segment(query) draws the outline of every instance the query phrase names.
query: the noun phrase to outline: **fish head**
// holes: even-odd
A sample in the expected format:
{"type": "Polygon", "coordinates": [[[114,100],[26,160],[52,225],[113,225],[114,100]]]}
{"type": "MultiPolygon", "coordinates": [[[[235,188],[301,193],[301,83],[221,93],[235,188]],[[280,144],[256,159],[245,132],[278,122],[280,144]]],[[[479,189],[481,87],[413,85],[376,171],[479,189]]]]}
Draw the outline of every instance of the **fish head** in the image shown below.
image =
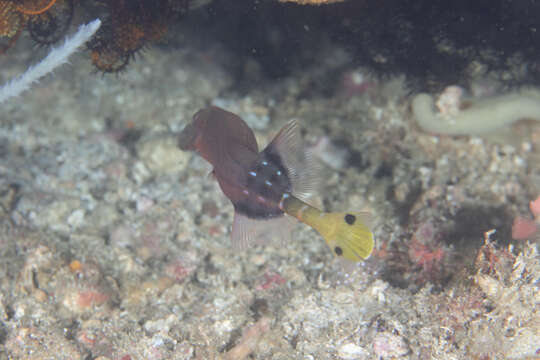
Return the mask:
{"type": "Polygon", "coordinates": [[[202,136],[205,132],[206,125],[207,123],[206,118],[203,113],[206,110],[204,109],[197,112],[193,117],[192,122],[185,127],[180,133],[178,137],[178,144],[179,148],[185,151],[191,151],[198,150],[198,148],[202,139],[202,136]]]}

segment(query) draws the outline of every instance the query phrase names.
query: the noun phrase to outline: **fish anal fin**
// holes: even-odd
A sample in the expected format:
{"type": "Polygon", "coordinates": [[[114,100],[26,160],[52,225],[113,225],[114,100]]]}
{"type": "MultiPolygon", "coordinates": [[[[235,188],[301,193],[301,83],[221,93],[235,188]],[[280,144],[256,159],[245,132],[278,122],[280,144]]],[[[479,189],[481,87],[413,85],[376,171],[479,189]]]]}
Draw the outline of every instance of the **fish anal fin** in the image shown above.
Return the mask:
{"type": "Polygon", "coordinates": [[[256,219],[250,218],[243,214],[235,210],[231,234],[232,245],[233,249],[240,250],[244,250],[252,246],[264,244],[271,241],[279,239],[282,245],[290,243],[290,235],[294,221],[289,217],[285,215],[266,219],[256,219]]]}

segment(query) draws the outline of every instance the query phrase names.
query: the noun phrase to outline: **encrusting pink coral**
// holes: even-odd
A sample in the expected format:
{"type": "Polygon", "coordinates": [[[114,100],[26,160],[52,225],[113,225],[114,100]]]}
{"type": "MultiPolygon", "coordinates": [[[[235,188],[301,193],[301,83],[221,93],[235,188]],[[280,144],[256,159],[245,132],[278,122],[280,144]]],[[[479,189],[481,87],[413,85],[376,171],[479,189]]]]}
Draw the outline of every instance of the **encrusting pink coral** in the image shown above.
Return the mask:
{"type": "Polygon", "coordinates": [[[515,217],[512,227],[512,238],[515,240],[524,240],[530,238],[537,231],[537,227],[536,223],[532,220],[526,218],[520,217],[515,217]]]}
{"type": "Polygon", "coordinates": [[[530,202],[530,209],[535,218],[534,220],[519,216],[515,217],[512,227],[512,238],[516,240],[523,240],[531,238],[534,234],[538,232],[540,225],[540,195],[537,199],[530,202]]]}
{"type": "Polygon", "coordinates": [[[540,196],[537,196],[539,197],[535,200],[530,202],[530,209],[534,216],[537,218],[540,216],[540,196]]]}

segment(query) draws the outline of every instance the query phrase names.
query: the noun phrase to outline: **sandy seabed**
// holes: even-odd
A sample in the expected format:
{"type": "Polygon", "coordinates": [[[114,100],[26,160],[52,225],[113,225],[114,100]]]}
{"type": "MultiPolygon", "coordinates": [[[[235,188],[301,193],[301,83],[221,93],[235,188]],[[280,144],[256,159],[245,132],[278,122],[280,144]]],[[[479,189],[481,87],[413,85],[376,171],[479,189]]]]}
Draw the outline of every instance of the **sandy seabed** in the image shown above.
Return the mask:
{"type": "MultiPolygon", "coordinates": [[[[405,76],[382,80],[374,77],[356,88],[346,80],[366,70],[351,68],[334,78],[324,94],[313,90],[317,77],[334,72],[333,63],[321,61],[284,79],[263,82],[240,92],[235,81],[218,60],[226,50],[209,45],[208,50],[153,48],[118,76],[95,75],[86,55],[77,55],[72,61],[19,97],[0,106],[0,359],[433,359],[536,359],[540,353],[540,266],[537,240],[512,241],[511,229],[514,216],[528,216],[528,202],[540,194],[540,128],[538,123],[522,123],[490,137],[456,137],[427,135],[416,126],[409,110],[411,95],[405,76]],[[352,209],[372,212],[376,247],[374,254],[347,278],[322,239],[305,225],[295,226],[291,244],[274,243],[240,252],[231,250],[229,237],[233,208],[210,175],[211,167],[199,157],[176,148],[176,135],[198,110],[212,102],[246,118],[261,143],[267,142],[289,119],[299,119],[306,144],[320,161],[322,179],[317,202],[328,211],[352,209]]],[[[41,57],[23,40],[0,60],[2,83],[41,57]]]]}

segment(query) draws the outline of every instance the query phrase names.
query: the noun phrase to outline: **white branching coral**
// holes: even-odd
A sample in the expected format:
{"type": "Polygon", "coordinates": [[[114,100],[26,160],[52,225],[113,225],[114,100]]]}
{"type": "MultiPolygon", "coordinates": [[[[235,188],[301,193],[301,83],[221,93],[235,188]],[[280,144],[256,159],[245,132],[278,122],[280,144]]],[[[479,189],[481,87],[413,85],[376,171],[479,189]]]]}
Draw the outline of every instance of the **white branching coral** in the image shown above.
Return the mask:
{"type": "Polygon", "coordinates": [[[41,78],[55,69],[68,61],[69,57],[79,49],[81,45],[85,44],[93,35],[97,31],[101,24],[101,20],[97,19],[87,24],[81,25],[76,33],[71,37],[66,38],[65,42],[61,46],[52,49],[46,57],[42,61],[35,65],[29,67],[26,72],[8,82],[0,88],[0,103],[12,97],[17,96],[31,87],[33,83],[37,82],[41,78]]]}

